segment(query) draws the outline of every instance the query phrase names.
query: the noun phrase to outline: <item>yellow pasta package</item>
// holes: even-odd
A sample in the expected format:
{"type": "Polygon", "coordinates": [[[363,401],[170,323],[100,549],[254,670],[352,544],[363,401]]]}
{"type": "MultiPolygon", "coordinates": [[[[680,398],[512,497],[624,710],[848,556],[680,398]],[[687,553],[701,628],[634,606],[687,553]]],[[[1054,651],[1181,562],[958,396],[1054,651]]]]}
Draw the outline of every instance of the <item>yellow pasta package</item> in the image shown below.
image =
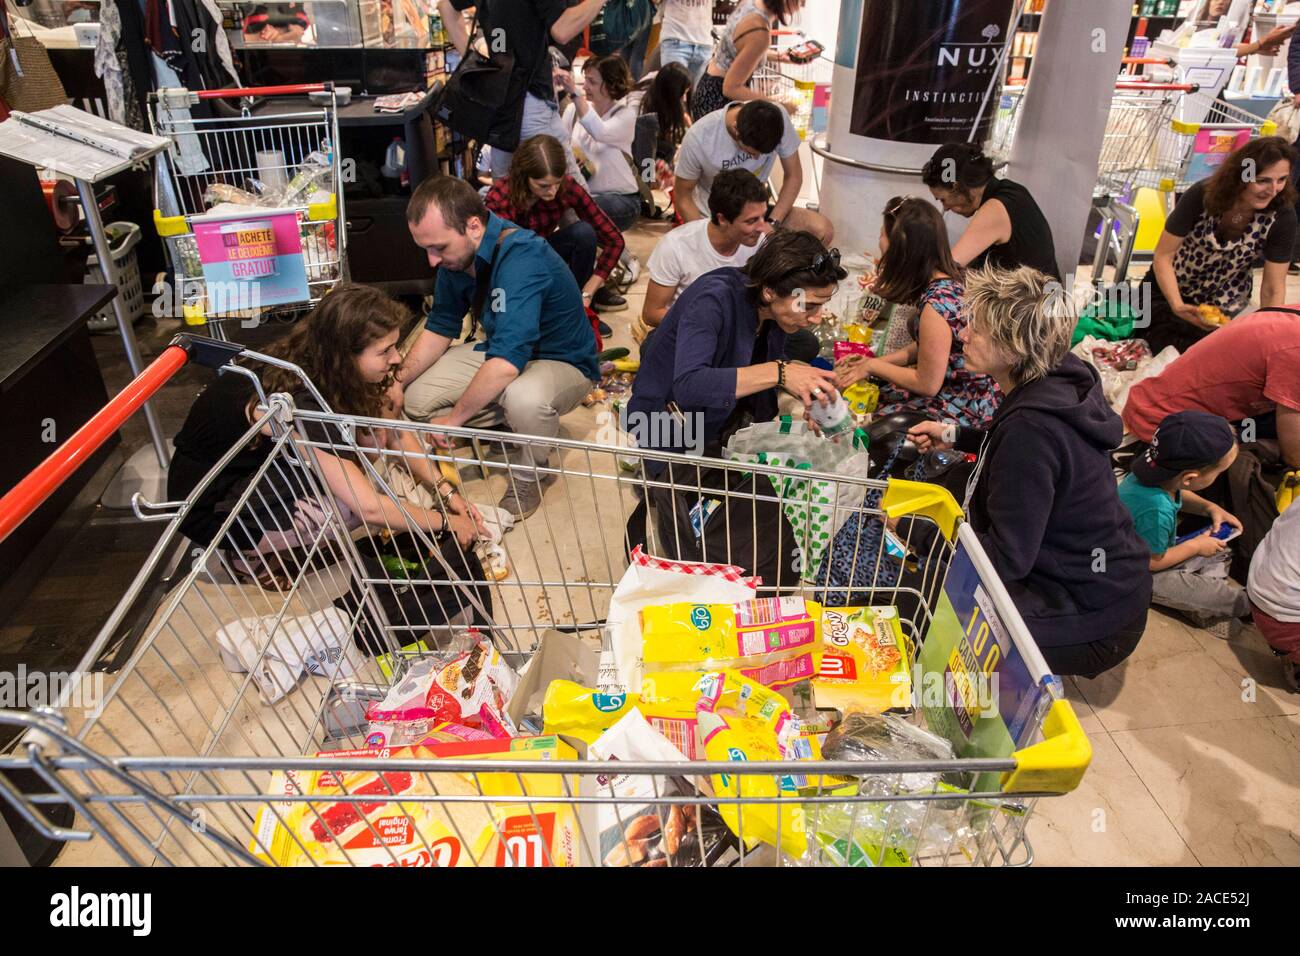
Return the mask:
{"type": "Polygon", "coordinates": [[[640,611],[643,662],[647,672],[658,671],[731,669],[768,687],[784,686],[813,677],[819,669],[822,651],[820,605],[797,597],[772,597],[731,604],[697,604],[683,603],[649,606],[640,611]]]}

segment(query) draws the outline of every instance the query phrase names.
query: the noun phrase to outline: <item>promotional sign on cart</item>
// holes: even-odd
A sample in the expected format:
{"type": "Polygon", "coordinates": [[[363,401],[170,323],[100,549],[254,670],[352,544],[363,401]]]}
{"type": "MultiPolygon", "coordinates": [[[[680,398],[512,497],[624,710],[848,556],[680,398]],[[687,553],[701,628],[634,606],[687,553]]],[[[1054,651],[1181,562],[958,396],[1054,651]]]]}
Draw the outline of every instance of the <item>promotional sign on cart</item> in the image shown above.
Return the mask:
{"type": "Polygon", "coordinates": [[[310,298],[297,213],[291,210],[269,210],[251,217],[247,213],[194,217],[193,230],[213,312],[232,311],[237,308],[281,305],[305,301],[310,298]],[[222,295],[230,298],[229,304],[217,301],[222,295]]]}
{"type": "MultiPolygon", "coordinates": [[[[949,739],[960,757],[1006,757],[1029,743],[1041,715],[1039,709],[1046,701],[1044,688],[1035,681],[987,587],[964,545],[959,544],[954,554],[919,661],[926,726],[949,739]]],[[[993,779],[983,783],[995,787],[993,779]]]]}

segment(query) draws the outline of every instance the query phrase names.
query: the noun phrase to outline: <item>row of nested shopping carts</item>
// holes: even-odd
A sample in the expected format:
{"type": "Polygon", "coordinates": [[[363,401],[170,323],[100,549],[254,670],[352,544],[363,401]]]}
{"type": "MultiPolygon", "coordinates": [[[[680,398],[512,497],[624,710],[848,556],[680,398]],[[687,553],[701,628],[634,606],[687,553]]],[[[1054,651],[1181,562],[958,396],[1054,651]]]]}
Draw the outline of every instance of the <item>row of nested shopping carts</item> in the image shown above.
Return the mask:
{"type": "MultiPolygon", "coordinates": [[[[1171,211],[1179,194],[1193,183],[1211,174],[1230,152],[1254,136],[1275,134],[1276,123],[1201,90],[1198,84],[1187,81],[1174,60],[1154,57],[1125,58],[1123,65],[1141,67],[1144,74],[1124,74],[1114,86],[1099,154],[1094,203],[1101,217],[1092,279],[1101,282],[1103,269],[1113,260],[1115,269],[1110,281],[1124,282],[1134,254],[1139,224],[1139,190],[1154,190],[1166,215],[1171,211]]],[[[998,163],[1009,161],[1020,122],[1020,110],[1026,90],[1025,84],[1007,84],[1001,89],[985,151],[998,163]]]]}

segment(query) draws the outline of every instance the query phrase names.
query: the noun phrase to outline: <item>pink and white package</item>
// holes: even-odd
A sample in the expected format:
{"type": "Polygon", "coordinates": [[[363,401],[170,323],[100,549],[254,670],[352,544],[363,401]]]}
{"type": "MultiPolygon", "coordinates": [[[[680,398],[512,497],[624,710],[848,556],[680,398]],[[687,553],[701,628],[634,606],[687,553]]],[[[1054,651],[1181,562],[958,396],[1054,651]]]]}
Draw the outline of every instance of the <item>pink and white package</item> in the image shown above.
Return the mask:
{"type": "Polygon", "coordinates": [[[451,659],[430,657],[418,661],[390,691],[383,701],[372,705],[367,713],[372,733],[408,737],[420,732],[422,726],[432,727],[439,724],[459,725],[484,732],[495,739],[516,736],[516,731],[505,709],[518,684],[518,677],[489,640],[472,631],[469,646],[451,659]]]}

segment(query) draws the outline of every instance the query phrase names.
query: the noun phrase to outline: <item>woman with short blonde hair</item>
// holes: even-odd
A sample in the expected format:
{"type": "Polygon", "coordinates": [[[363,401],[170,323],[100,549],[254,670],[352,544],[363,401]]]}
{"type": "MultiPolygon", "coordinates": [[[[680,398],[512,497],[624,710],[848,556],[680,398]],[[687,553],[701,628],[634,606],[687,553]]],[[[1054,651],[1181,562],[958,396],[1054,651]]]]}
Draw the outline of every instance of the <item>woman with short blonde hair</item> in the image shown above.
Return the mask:
{"type": "Polygon", "coordinates": [[[1144,631],[1151,594],[1149,554],[1117,492],[1109,454],[1122,438],[1124,426],[1106,402],[1096,371],[1068,351],[1076,318],[1070,297],[1057,281],[1030,267],[1010,271],[989,269],[967,273],[965,301],[970,320],[961,334],[968,370],[993,377],[1004,396],[986,431],[937,422],[920,423],[908,433],[919,449],[954,447],[980,455],[966,490],[966,515],[1054,674],[1095,677],[1131,655],[1144,631]]]}

